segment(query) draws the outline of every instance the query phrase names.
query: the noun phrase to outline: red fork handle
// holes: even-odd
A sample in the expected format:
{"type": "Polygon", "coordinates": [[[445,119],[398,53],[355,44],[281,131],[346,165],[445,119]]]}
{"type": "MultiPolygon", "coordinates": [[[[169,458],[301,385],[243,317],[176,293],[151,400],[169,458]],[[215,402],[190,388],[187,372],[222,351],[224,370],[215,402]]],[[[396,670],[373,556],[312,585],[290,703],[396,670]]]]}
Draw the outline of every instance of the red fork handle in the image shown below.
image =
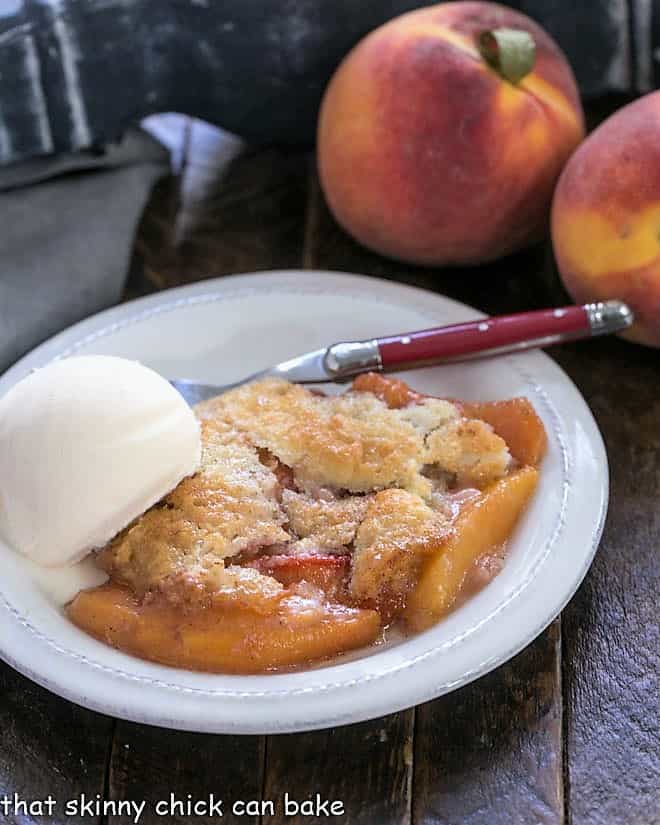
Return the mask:
{"type": "Polygon", "coordinates": [[[372,370],[402,369],[415,366],[464,360],[546,346],[560,342],[621,331],[633,323],[633,314],[626,304],[619,301],[609,301],[486,318],[468,322],[363,341],[337,343],[328,348],[324,357],[324,367],[330,380],[342,380],[353,375],[372,370]]]}
{"type": "Polygon", "coordinates": [[[588,311],[585,306],[569,306],[561,309],[552,309],[501,316],[380,338],[376,339],[384,369],[434,361],[461,359],[523,348],[542,346],[561,341],[592,335],[592,328],[588,311]]]}

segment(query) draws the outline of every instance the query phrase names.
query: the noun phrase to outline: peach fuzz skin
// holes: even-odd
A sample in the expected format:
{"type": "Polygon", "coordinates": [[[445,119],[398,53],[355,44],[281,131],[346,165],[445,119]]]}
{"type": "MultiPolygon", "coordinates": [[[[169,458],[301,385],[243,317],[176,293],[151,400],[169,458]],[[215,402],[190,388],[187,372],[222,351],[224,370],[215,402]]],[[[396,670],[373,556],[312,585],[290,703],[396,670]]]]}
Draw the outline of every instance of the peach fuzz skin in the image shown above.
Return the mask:
{"type": "Polygon", "coordinates": [[[635,312],[636,322],[623,336],[639,343],[660,347],[660,92],[654,92],[622,108],[594,131],[579,148],[566,166],[556,190],[552,212],[552,239],[557,263],[566,287],[576,301],[583,302],[616,298],[626,301],[635,312]]]}
{"type": "Polygon", "coordinates": [[[318,163],[321,183],[330,208],[341,225],[362,244],[391,257],[423,265],[470,264],[493,259],[522,247],[537,238],[546,227],[553,187],[564,163],[584,134],[583,116],[572,72],[558,47],[541,28],[525,16],[503,6],[477,2],[455,2],[414,11],[393,20],[371,33],[345,58],[326,90],[320,113],[318,133],[318,163]],[[516,85],[505,80],[483,60],[477,49],[477,37],[482,31],[503,26],[530,31],[537,45],[535,69],[516,85]]]}

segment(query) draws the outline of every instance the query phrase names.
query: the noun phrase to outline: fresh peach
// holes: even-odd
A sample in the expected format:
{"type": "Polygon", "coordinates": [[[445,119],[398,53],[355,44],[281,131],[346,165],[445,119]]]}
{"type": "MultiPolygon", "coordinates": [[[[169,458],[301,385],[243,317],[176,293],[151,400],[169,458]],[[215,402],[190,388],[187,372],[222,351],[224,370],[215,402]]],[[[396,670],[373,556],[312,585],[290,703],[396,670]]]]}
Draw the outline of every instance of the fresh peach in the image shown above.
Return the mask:
{"type": "Polygon", "coordinates": [[[583,302],[616,298],[627,302],[635,312],[636,322],[624,335],[632,340],[656,347],[660,346],[660,92],[653,92],[622,108],[597,128],[577,150],[562,173],[554,198],[552,213],[552,237],[557,262],[566,287],[576,301],[583,302]]]}
{"type": "Polygon", "coordinates": [[[539,236],[546,225],[553,187],[566,160],[583,136],[583,116],[572,71],[559,48],[544,30],[524,15],[500,5],[483,2],[453,2],[413,11],[387,23],[363,39],[343,61],[326,90],[320,113],[318,131],[318,164],[321,183],[330,208],[341,225],[361,243],[390,257],[427,265],[466,264],[492,259],[515,250],[539,236]],[[511,71],[511,58],[524,53],[530,59],[523,71],[511,71]]]}

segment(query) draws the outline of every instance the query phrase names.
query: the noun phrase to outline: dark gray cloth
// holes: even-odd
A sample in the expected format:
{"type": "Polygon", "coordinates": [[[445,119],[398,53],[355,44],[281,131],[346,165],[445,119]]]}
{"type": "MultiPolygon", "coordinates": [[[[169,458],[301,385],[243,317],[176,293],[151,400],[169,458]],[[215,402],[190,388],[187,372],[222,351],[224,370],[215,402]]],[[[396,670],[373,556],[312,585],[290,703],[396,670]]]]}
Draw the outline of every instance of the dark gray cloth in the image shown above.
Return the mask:
{"type": "MultiPolygon", "coordinates": [[[[256,143],[311,143],[314,139],[318,109],[324,89],[339,62],[361,37],[387,20],[416,7],[436,4],[435,0],[177,0],[13,0],[0,5],[0,163],[7,163],[59,149],[75,150],[107,142],[130,117],[173,110],[206,120],[256,143]]],[[[510,0],[509,4],[535,18],[556,39],[573,65],[581,92],[587,96],[648,91],[660,78],[660,63],[653,54],[660,45],[660,0],[510,0]]]]}
{"type": "Polygon", "coordinates": [[[108,146],[101,155],[89,152],[40,159],[0,169],[0,373],[29,349],[62,328],[119,301],[130,262],[134,233],[152,186],[169,168],[169,153],[156,141],[140,129],[132,129],[119,144],[108,146]]]}

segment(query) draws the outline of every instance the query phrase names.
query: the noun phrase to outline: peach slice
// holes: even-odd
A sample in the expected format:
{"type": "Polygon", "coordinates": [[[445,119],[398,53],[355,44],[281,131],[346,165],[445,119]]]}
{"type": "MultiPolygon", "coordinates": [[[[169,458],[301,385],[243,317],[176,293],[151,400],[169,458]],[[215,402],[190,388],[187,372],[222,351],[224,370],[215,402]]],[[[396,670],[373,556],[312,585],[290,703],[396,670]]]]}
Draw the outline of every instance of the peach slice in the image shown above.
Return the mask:
{"type": "Polygon", "coordinates": [[[485,554],[502,545],[509,537],[532,494],[538,481],[538,471],[531,467],[525,467],[492,485],[473,503],[467,506],[455,521],[455,531],[438,551],[424,564],[416,586],[410,597],[403,615],[409,628],[416,631],[424,630],[434,624],[451,609],[460,593],[465,579],[473,564],[485,554]]]}
{"type": "Polygon", "coordinates": [[[181,668],[205,671],[235,673],[258,673],[305,664],[370,644],[375,640],[380,630],[380,617],[376,612],[320,602],[316,599],[293,593],[285,595],[272,614],[264,615],[242,608],[213,606],[185,611],[158,600],[141,603],[127,590],[111,583],[80,592],[67,607],[68,616],[81,629],[112,646],[142,658],[181,668]]]}

